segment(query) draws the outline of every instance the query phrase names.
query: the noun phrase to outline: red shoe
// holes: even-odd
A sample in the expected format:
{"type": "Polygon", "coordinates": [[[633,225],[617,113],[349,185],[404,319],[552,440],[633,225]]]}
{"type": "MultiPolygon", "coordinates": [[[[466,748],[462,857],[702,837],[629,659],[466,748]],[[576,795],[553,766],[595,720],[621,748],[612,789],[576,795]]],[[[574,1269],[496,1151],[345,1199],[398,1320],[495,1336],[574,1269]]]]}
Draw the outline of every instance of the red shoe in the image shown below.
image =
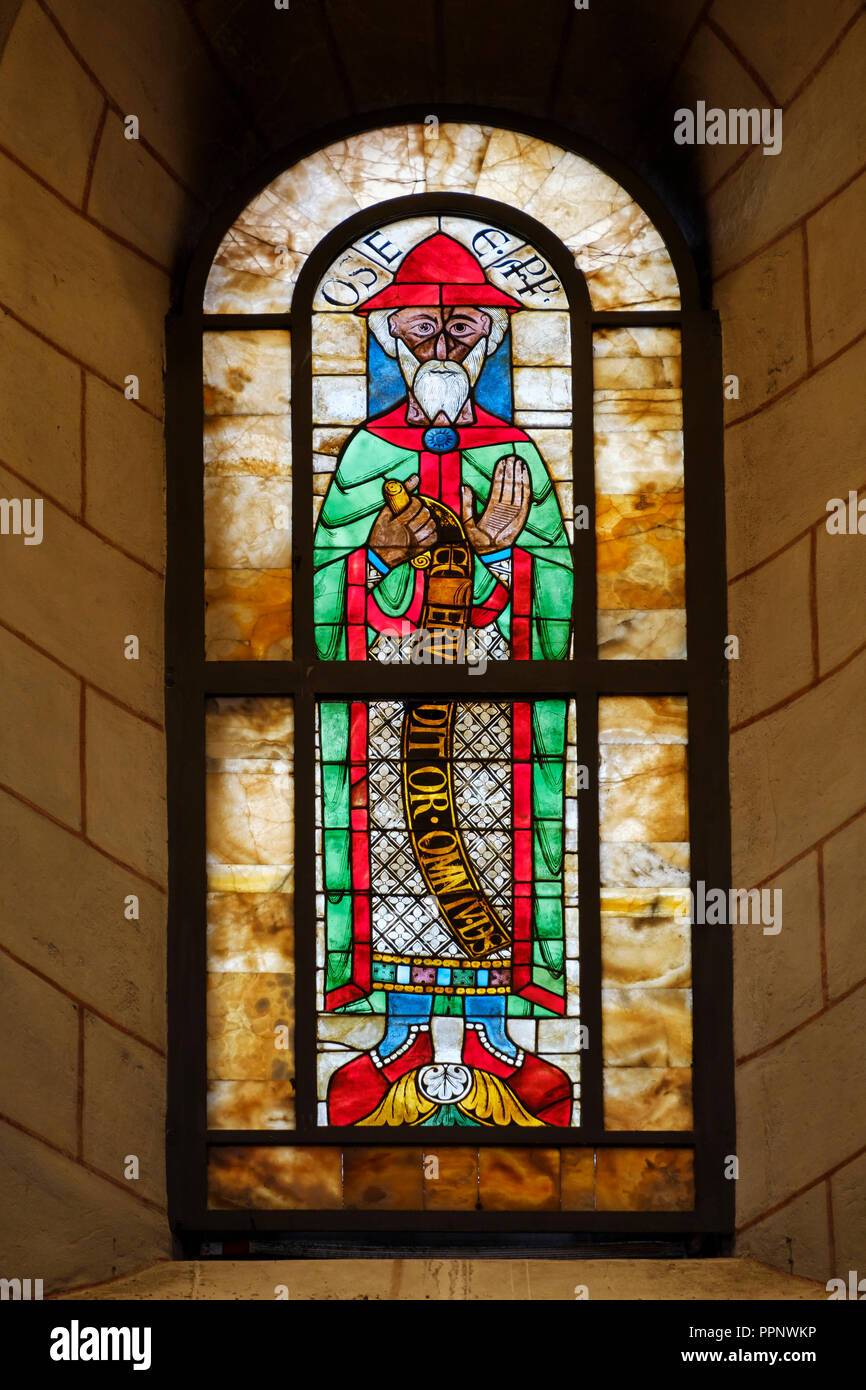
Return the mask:
{"type": "Polygon", "coordinates": [[[382,1101],[393,1083],[408,1072],[431,1061],[433,1056],[429,1024],[411,1024],[405,1043],[386,1058],[380,1058],[377,1047],[348,1062],[333,1073],[328,1090],[328,1117],[330,1125],[353,1125],[370,1114],[382,1101]]]}
{"type": "Polygon", "coordinates": [[[489,1072],[508,1082],[508,1086],[528,1112],[546,1124],[569,1127],[571,1119],[572,1090],[570,1078],[560,1068],[532,1054],[518,1049],[516,1060],[490,1045],[483,1022],[466,1021],[462,1059],[467,1066],[489,1072]]]}

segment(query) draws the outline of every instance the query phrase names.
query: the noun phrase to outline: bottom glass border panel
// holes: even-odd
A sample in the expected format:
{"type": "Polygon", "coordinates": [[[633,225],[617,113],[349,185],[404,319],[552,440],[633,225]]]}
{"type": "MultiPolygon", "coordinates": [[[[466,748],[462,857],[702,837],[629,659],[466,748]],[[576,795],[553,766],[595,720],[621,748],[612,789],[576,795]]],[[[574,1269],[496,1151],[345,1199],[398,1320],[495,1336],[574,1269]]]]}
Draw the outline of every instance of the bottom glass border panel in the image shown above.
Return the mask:
{"type": "Polygon", "coordinates": [[[695,1210],[693,1148],[653,1147],[625,1148],[442,1146],[424,1146],[214,1146],[208,1150],[208,1210],[213,1211],[315,1211],[524,1212],[683,1212],[695,1210]]]}

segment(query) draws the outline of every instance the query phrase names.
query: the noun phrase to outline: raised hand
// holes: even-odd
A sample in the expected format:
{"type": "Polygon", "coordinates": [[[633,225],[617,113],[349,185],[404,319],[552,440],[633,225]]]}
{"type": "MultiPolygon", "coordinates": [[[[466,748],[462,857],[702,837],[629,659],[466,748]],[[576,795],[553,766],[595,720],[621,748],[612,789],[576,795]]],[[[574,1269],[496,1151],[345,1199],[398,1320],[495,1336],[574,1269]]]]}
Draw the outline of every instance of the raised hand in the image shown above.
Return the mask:
{"type": "MultiPolygon", "coordinates": [[[[368,542],[370,548],[391,568],[406,562],[436,543],[437,531],[434,519],[428,507],[417,497],[410,497],[408,503],[395,512],[389,502],[383,507],[374,523],[368,542]]],[[[420,480],[418,474],[414,474],[403,484],[407,493],[413,493],[417,488],[420,480]]]]}
{"type": "Polygon", "coordinates": [[[503,456],[495,465],[489,497],[480,519],[476,521],[474,514],[474,501],[471,489],[465,486],[461,489],[463,526],[473,551],[480,555],[512,546],[525,525],[532,499],[531,481],[528,465],[518,454],[503,456]]]}

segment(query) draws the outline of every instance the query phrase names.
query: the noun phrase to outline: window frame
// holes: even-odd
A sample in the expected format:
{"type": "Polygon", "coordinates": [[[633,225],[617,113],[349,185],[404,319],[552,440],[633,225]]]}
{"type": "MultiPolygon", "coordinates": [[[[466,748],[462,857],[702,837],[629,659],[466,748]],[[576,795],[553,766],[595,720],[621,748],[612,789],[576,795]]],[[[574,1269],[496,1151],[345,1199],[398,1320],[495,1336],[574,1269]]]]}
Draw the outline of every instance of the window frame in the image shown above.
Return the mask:
{"type": "MultiPolygon", "coordinates": [[[[316,698],[448,694],[456,698],[572,696],[577,700],[578,761],[590,767],[590,787],[579,794],[581,1021],[589,1028],[590,1048],[581,1054],[581,1128],[498,1131],[487,1140],[499,1147],[694,1147],[696,1206],[688,1212],[412,1212],[412,1231],[570,1232],[587,1241],[627,1234],[665,1241],[696,1239],[701,1249],[718,1254],[733,1229],[733,1183],[724,1177],[725,1159],[734,1152],[731,928],[692,928],[694,1129],[690,1131],[607,1131],[603,1130],[598,805],[598,698],[618,694],[687,696],[691,882],[730,887],[722,391],[720,327],[716,313],[702,306],[694,262],[676,223],[654,195],[605,155],[558,128],[501,113],[441,107],[440,119],[493,124],[548,140],[596,164],[634,196],[664,239],[680,283],[680,310],[592,311],[584,278],[557,237],[522,211],[472,195],[426,193],[377,203],[347,219],[321,240],[302,267],[287,314],[213,315],[202,312],[204,287],[216,247],[240,210],[279,172],[338,138],[422,118],[417,109],[328,128],[271,160],[211,222],[189,267],[181,311],[168,315],[166,358],[167,538],[166,607],[166,710],[169,865],[167,1145],[169,1220],[188,1253],[201,1241],[258,1232],[406,1231],[409,1214],[401,1211],[208,1211],[206,1188],[207,1149],[217,1145],[419,1145],[413,1129],[319,1128],[302,1078],[316,1074],[315,931],[296,934],[296,1063],[299,1127],[292,1131],[206,1131],[206,935],[204,703],[212,696],[291,696],[295,702],[295,804],[314,805],[314,722],[316,698]],[[465,669],[319,661],[315,656],[312,615],[312,379],[310,343],[314,289],[344,243],[391,221],[432,212],[461,212],[516,231],[545,255],[562,281],[571,309],[574,498],[589,507],[590,525],[574,539],[574,658],[561,662],[491,661],[484,676],[469,676],[465,669]],[[609,659],[596,654],[596,563],[592,359],[594,328],[674,325],[682,331],[687,655],[684,660],[609,659]],[[267,328],[291,330],[293,653],[291,661],[207,662],[204,656],[204,555],[201,379],[203,332],[267,328]]],[[[314,865],[314,817],[300,811],[295,824],[295,863],[314,865]]],[[[313,872],[295,877],[295,918],[315,922],[313,872]]],[[[436,1146],[466,1145],[466,1131],[441,1129],[436,1146]]]]}

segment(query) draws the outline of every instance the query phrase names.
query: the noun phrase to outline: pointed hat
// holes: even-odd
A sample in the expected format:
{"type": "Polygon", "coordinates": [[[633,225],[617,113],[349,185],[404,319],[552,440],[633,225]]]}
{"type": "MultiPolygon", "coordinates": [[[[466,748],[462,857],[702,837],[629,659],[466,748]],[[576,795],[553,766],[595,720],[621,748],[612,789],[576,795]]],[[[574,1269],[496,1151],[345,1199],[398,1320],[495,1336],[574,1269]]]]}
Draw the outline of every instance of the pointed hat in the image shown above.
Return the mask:
{"type": "Polygon", "coordinates": [[[363,316],[376,309],[422,306],[499,306],[515,312],[523,307],[519,301],[499,290],[488,281],[481,266],[472,253],[453,238],[440,232],[423,241],[406,255],[391,283],[355,311],[363,316]]]}

